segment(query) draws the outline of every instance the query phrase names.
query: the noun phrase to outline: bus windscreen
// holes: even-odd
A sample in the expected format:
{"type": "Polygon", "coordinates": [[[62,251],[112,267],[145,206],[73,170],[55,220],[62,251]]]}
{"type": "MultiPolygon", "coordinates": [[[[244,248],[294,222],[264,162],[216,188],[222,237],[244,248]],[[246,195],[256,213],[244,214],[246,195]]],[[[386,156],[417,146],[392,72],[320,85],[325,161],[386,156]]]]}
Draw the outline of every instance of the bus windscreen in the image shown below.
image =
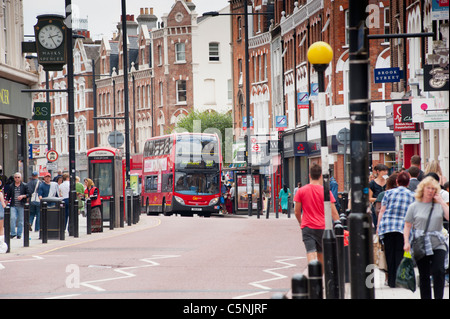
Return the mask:
{"type": "Polygon", "coordinates": [[[175,169],[219,169],[219,145],[217,137],[204,135],[181,135],[177,137],[176,146],[175,165],[175,169]]]}

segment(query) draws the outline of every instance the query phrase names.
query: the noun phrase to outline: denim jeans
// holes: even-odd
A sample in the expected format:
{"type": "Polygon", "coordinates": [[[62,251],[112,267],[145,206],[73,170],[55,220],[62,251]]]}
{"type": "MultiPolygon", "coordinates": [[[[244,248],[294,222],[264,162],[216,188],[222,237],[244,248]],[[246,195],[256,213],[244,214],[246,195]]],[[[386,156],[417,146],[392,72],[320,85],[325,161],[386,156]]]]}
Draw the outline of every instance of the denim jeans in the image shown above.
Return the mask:
{"type": "Polygon", "coordinates": [[[30,225],[33,225],[34,219],[35,217],[36,219],[36,221],[34,229],[35,231],[39,231],[40,229],[40,202],[31,202],[30,207],[30,225]]]}
{"type": "Polygon", "coordinates": [[[13,206],[10,211],[11,213],[10,222],[11,232],[11,236],[22,236],[24,221],[24,209],[23,205],[22,207],[13,206]],[[17,233],[16,230],[16,223],[17,225],[17,233]]]}

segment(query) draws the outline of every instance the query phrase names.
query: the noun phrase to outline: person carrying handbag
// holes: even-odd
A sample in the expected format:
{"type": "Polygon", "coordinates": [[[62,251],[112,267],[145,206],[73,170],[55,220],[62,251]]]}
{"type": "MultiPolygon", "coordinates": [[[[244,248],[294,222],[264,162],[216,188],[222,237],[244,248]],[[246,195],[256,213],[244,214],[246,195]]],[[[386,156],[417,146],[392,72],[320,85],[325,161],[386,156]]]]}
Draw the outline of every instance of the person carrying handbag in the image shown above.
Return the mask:
{"type": "Polygon", "coordinates": [[[32,230],[32,226],[35,218],[36,220],[35,226],[34,228],[36,232],[38,232],[40,228],[40,201],[38,193],[39,185],[40,185],[40,181],[38,177],[38,172],[33,172],[32,175],[32,179],[28,184],[28,190],[32,193],[28,196],[30,196],[30,218],[29,223],[30,227],[30,231],[32,230]]]}
{"type": "Polygon", "coordinates": [[[409,206],[405,219],[405,224],[403,233],[404,237],[404,251],[410,251],[418,267],[420,278],[420,294],[422,299],[432,299],[431,287],[430,276],[433,276],[434,299],[442,299],[444,294],[445,280],[445,265],[448,264],[448,247],[442,232],[444,219],[449,220],[449,208],[439,193],[440,189],[439,183],[433,177],[425,177],[417,187],[415,196],[416,201],[409,206]],[[425,252],[423,257],[418,256],[421,249],[425,252]],[[414,234],[410,243],[410,234],[412,228],[414,234]],[[418,244],[422,241],[422,245],[418,244]]]}

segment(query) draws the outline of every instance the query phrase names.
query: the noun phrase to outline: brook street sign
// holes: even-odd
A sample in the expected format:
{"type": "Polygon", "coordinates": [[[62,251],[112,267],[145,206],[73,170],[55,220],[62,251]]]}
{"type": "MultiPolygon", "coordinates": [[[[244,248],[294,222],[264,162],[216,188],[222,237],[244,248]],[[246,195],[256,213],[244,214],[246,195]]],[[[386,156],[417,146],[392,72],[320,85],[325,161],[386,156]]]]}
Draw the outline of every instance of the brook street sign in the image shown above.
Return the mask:
{"type": "Polygon", "coordinates": [[[403,76],[402,71],[397,67],[393,67],[395,68],[384,68],[374,69],[374,77],[375,83],[387,83],[400,82],[400,81],[403,76]]]}

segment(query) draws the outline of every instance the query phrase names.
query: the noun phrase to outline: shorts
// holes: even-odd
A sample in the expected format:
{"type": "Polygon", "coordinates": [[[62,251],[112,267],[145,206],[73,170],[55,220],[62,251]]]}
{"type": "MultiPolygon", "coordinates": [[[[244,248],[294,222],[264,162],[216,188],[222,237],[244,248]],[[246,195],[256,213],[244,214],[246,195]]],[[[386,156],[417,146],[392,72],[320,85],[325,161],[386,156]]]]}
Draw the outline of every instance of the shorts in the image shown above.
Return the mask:
{"type": "Polygon", "coordinates": [[[3,220],[4,218],[4,209],[5,208],[1,207],[1,203],[0,205],[0,220],[3,220]]]}
{"type": "Polygon", "coordinates": [[[322,239],[324,231],[323,229],[314,229],[306,227],[305,227],[303,228],[302,229],[302,236],[303,240],[307,253],[317,252],[318,253],[322,253],[323,248],[322,247],[322,239]]]}

